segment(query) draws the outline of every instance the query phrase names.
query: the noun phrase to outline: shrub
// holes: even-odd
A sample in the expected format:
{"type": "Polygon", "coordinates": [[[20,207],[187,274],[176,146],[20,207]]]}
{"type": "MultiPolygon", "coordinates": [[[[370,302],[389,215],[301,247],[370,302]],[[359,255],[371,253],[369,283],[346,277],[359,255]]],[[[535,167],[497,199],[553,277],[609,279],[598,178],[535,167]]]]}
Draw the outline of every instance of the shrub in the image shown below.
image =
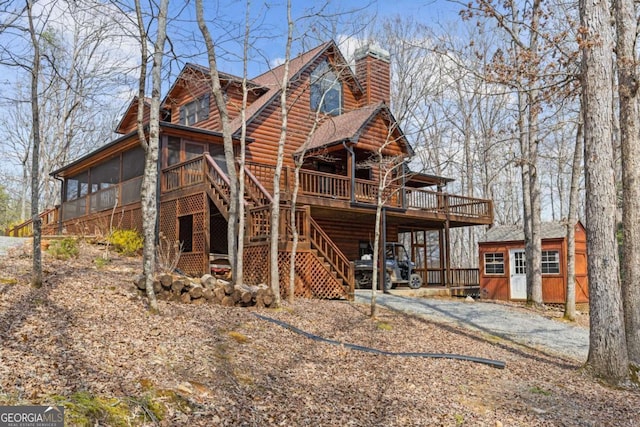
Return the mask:
{"type": "Polygon", "coordinates": [[[113,231],[109,237],[109,242],[118,253],[128,256],[132,256],[135,255],[141,251],[143,247],[143,237],[135,230],[118,229],[113,231]]]}
{"type": "Polygon", "coordinates": [[[105,258],[101,256],[99,256],[94,260],[94,264],[95,264],[97,268],[103,268],[109,264],[110,264],[111,260],[110,258],[105,258]]]}
{"type": "Polygon", "coordinates": [[[75,258],[79,255],[79,251],[77,241],[73,238],[67,237],[63,239],[51,242],[48,249],[48,252],[57,259],[62,260],[66,260],[70,258],[75,258]]]}

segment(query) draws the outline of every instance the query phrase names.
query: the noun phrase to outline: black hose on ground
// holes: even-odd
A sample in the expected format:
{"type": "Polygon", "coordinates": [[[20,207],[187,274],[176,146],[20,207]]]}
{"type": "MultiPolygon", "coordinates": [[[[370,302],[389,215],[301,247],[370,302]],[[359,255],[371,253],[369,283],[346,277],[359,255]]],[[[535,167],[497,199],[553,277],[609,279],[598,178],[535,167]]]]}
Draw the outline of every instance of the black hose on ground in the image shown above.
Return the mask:
{"type": "Polygon", "coordinates": [[[316,341],[344,347],[353,350],[379,355],[387,356],[431,358],[442,359],[452,359],[466,361],[488,365],[494,368],[504,369],[506,365],[505,362],[489,359],[463,355],[457,354],[433,353],[392,352],[338,341],[321,337],[302,330],[282,321],[264,316],[256,313],[252,313],[257,317],[263,320],[271,322],[305,337],[316,341]]]}

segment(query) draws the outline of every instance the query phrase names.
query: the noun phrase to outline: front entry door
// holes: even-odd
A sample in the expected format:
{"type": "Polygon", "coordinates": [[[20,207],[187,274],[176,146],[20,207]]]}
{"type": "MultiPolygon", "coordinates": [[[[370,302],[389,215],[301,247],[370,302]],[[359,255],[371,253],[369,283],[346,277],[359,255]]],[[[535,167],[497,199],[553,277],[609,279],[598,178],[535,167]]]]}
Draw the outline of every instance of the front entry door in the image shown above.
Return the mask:
{"type": "Polygon", "coordinates": [[[520,249],[510,249],[510,291],[511,299],[526,299],[526,262],[525,251],[520,249]]]}

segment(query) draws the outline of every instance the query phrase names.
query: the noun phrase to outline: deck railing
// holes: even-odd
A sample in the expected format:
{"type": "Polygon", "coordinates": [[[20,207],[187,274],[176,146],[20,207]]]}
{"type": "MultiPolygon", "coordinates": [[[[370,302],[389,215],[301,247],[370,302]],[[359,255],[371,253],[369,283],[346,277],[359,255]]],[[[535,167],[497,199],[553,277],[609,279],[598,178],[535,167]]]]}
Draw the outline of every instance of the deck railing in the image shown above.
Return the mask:
{"type": "MultiPolygon", "coordinates": [[[[378,187],[378,183],[374,181],[358,179],[355,179],[355,192],[354,196],[356,201],[362,203],[377,204],[378,187]]],[[[398,207],[402,207],[401,186],[395,185],[388,185],[383,189],[382,196],[382,201],[385,206],[398,207]]]]}
{"type": "Polygon", "coordinates": [[[413,208],[435,213],[454,215],[459,217],[480,218],[490,219],[492,215],[492,202],[488,200],[450,194],[421,189],[412,189],[406,189],[407,208],[413,208]]]}
{"type": "Polygon", "coordinates": [[[173,165],[162,170],[161,179],[161,190],[164,192],[168,192],[192,185],[199,184],[204,182],[204,156],[202,156],[173,165]]]}
{"type": "MultiPolygon", "coordinates": [[[[27,237],[33,235],[33,220],[29,219],[13,227],[6,230],[5,235],[13,237],[27,237]]],[[[41,228],[56,226],[59,216],[59,207],[55,207],[44,211],[39,216],[41,223],[41,228]]]]}
{"type": "Polygon", "coordinates": [[[350,178],[345,176],[338,175],[302,169],[299,173],[300,184],[299,189],[299,193],[305,195],[344,200],[350,200],[351,196],[350,186],[350,178]]]}
{"type": "MultiPolygon", "coordinates": [[[[454,195],[446,193],[416,188],[405,187],[404,192],[401,186],[394,185],[385,186],[383,197],[384,204],[388,207],[415,209],[443,216],[450,215],[460,218],[479,219],[490,221],[492,217],[492,204],[490,200],[454,195]]],[[[352,188],[352,179],[346,176],[319,172],[306,169],[300,169],[299,196],[310,196],[327,199],[347,201],[351,200],[352,188]]],[[[353,200],[359,203],[375,205],[377,199],[378,183],[372,180],[354,179],[353,200]]],[[[271,195],[273,190],[273,178],[276,166],[247,162],[247,168],[271,195]]],[[[282,198],[286,200],[291,196],[295,170],[284,166],[280,181],[282,198]]]]}
{"type": "Polygon", "coordinates": [[[417,269],[416,272],[423,275],[425,280],[425,285],[432,286],[445,286],[452,289],[479,289],[479,268],[453,268],[449,269],[449,273],[446,277],[446,270],[438,268],[434,269],[430,269],[427,270],[425,279],[423,269],[417,269]]]}

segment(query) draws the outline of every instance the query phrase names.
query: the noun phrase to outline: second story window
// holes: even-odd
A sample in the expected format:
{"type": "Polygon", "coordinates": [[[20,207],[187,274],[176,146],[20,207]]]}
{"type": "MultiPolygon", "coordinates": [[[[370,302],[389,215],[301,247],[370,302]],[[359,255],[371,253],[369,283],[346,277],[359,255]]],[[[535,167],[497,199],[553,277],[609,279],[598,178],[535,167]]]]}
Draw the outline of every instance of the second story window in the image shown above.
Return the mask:
{"type": "Polygon", "coordinates": [[[311,72],[310,105],[312,111],[318,111],[332,115],[339,115],[342,111],[342,85],[337,76],[326,60],[311,72]]]}
{"type": "Polygon", "coordinates": [[[180,108],[180,124],[189,126],[209,118],[209,102],[210,98],[208,93],[205,95],[200,97],[193,101],[186,104],[180,108]]]}

